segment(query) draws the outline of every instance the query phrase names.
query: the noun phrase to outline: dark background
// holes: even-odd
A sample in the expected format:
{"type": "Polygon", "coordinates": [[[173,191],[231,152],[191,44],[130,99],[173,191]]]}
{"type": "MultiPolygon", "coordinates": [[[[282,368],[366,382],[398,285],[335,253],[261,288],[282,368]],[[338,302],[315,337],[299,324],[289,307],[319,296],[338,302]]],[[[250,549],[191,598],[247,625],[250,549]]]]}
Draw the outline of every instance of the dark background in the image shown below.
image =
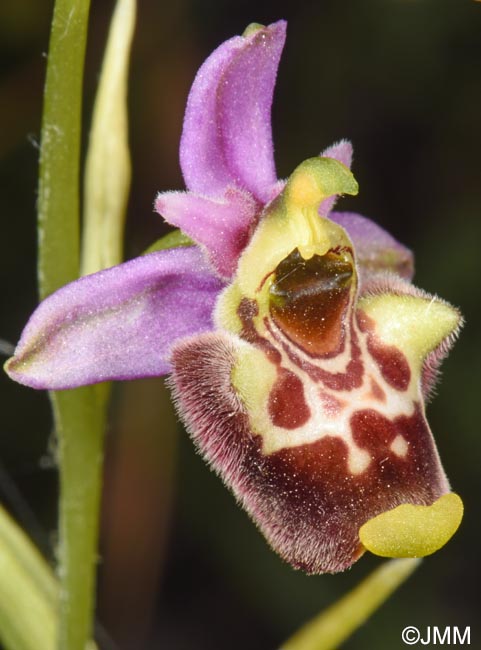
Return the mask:
{"type": "MultiPolygon", "coordinates": [[[[343,137],[351,139],[355,149],[353,171],[360,184],[360,194],[338,205],[372,217],[416,252],[416,284],[461,307],[467,323],[444,369],[444,378],[427,412],[448,477],[465,502],[466,512],[461,529],[445,548],[424,562],[420,570],[344,647],[351,649],[404,648],[399,636],[404,626],[471,626],[471,646],[481,648],[481,633],[477,624],[480,606],[480,475],[481,455],[479,379],[481,192],[481,3],[470,0],[389,0],[288,2],[197,0],[169,2],[141,0],[131,68],[130,107],[133,178],[126,242],[126,257],[136,256],[165,230],[151,206],[157,191],[183,187],[177,157],[185,100],[196,70],[218,43],[243,31],[247,23],[288,19],[288,38],[280,68],[273,113],[274,135],[279,176],[287,176],[298,163],[343,137]]],[[[188,438],[175,422],[161,379],[116,386],[108,436],[99,592],[99,637],[103,649],[273,650],[302,623],[351,588],[380,561],[368,556],[343,575],[308,577],[294,571],[275,556],[231,496],[194,453],[188,438]]],[[[52,1],[43,0],[4,0],[0,5],[0,101],[1,337],[14,343],[36,303],[35,270],[36,259],[35,198],[42,91],[52,1]]],[[[47,395],[16,385],[0,376],[2,422],[0,432],[0,496],[51,559],[54,553],[57,484],[47,395]]],[[[85,85],[85,134],[87,130],[112,2],[93,0],[85,85]]]]}

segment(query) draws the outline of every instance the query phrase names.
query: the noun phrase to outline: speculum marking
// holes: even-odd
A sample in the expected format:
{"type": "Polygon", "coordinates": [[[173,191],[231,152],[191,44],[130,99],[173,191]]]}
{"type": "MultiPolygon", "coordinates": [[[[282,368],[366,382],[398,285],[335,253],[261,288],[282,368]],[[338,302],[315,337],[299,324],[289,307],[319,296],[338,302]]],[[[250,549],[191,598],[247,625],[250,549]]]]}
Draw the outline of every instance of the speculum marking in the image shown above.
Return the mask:
{"type": "Polygon", "coordinates": [[[344,337],[344,316],[348,306],[353,273],[353,266],[345,253],[331,251],[322,256],[316,255],[306,261],[296,249],[276,267],[273,281],[269,289],[270,311],[273,321],[293,343],[312,356],[322,356],[335,354],[341,349],[344,337]]]}

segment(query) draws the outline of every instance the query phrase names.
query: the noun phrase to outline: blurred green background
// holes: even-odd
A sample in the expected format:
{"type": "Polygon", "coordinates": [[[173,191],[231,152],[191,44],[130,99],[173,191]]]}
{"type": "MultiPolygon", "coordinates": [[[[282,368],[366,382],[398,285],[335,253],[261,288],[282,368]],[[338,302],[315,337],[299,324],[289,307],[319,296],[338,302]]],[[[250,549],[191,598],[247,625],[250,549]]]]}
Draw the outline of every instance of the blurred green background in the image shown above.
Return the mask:
{"type": "MultiPolygon", "coordinates": [[[[360,184],[360,196],[343,200],[338,209],[354,210],[373,218],[416,252],[416,284],[460,306],[467,323],[444,369],[444,377],[427,412],[447,474],[465,502],[466,514],[460,531],[444,549],[426,561],[418,572],[345,646],[348,650],[402,648],[401,631],[405,626],[471,626],[471,646],[480,648],[481,444],[479,417],[481,230],[481,3],[470,0],[388,0],[292,2],[197,0],[140,0],[132,62],[129,105],[133,176],[126,241],[126,257],[136,256],[166,230],[152,208],[155,192],[183,187],[178,162],[178,146],[186,97],[197,68],[216,46],[254,21],[268,23],[283,17],[288,20],[288,38],[280,68],[273,112],[274,136],[279,177],[287,176],[297,164],[344,136],[352,140],[355,150],[353,170],[360,184]]],[[[349,589],[380,562],[367,557],[340,576],[307,577],[290,569],[271,553],[258,532],[219,481],[204,465],[175,419],[161,379],[116,386],[108,435],[99,589],[98,636],[102,649],[267,650],[276,648],[297,627],[349,589]]],[[[14,343],[36,303],[36,181],[42,93],[52,0],[3,0],[0,6],[0,158],[1,278],[0,337],[14,343]]],[[[0,497],[50,558],[54,557],[57,483],[47,395],[14,384],[1,374],[0,497]]],[[[85,136],[88,126],[112,1],[92,0],[85,86],[85,136]]]]}

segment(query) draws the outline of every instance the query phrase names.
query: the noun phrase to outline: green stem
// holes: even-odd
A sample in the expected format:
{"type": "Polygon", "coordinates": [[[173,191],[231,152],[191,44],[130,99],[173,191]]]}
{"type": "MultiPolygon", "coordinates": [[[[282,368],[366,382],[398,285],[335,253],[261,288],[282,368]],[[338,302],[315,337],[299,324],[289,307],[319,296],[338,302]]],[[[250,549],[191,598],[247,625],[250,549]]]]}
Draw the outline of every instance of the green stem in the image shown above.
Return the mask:
{"type": "Polygon", "coordinates": [[[282,646],[281,650],[335,650],[361,625],[379,608],[382,604],[411,574],[420,563],[419,559],[396,559],[385,563],[374,571],[349,593],[299,630],[286,642],[282,646]]]}
{"type": "Polygon", "coordinates": [[[55,5],[50,40],[44,99],[41,136],[39,192],[38,202],[39,258],[38,266],[40,298],[45,297],[68,282],[77,278],[79,273],[79,187],[83,70],[90,0],[56,0],[55,5]]]}
{"type": "Polygon", "coordinates": [[[61,585],[60,620],[58,647],[64,650],[83,650],[92,634],[100,501],[102,480],[103,436],[105,421],[105,402],[99,392],[92,387],[56,393],[53,400],[54,414],[59,440],[60,492],[60,516],[59,577],[61,585]]]}
{"type": "MultiPolygon", "coordinates": [[[[40,296],[44,297],[63,285],[77,278],[79,273],[79,197],[80,145],[83,73],[90,0],[57,0],[54,10],[48,60],[41,139],[39,195],[39,274],[40,296]]],[[[51,394],[56,432],[59,443],[60,503],[59,549],[60,617],[57,647],[63,650],[84,650],[91,635],[93,613],[103,432],[105,417],[105,404],[93,387],[51,394]]]]}

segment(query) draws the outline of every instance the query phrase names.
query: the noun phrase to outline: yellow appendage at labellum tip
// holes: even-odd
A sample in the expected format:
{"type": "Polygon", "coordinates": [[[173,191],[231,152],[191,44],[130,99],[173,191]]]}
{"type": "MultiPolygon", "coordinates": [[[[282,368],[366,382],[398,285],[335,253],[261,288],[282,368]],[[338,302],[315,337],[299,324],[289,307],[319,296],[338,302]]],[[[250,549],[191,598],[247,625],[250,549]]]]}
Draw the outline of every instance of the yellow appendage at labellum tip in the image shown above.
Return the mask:
{"type": "Polygon", "coordinates": [[[461,498],[456,493],[449,493],[442,496],[429,506],[422,505],[404,504],[383,513],[366,522],[359,530],[359,537],[364,547],[376,555],[395,558],[408,557],[423,557],[434,553],[445,545],[457,530],[461,522],[464,510],[461,498]]]}

